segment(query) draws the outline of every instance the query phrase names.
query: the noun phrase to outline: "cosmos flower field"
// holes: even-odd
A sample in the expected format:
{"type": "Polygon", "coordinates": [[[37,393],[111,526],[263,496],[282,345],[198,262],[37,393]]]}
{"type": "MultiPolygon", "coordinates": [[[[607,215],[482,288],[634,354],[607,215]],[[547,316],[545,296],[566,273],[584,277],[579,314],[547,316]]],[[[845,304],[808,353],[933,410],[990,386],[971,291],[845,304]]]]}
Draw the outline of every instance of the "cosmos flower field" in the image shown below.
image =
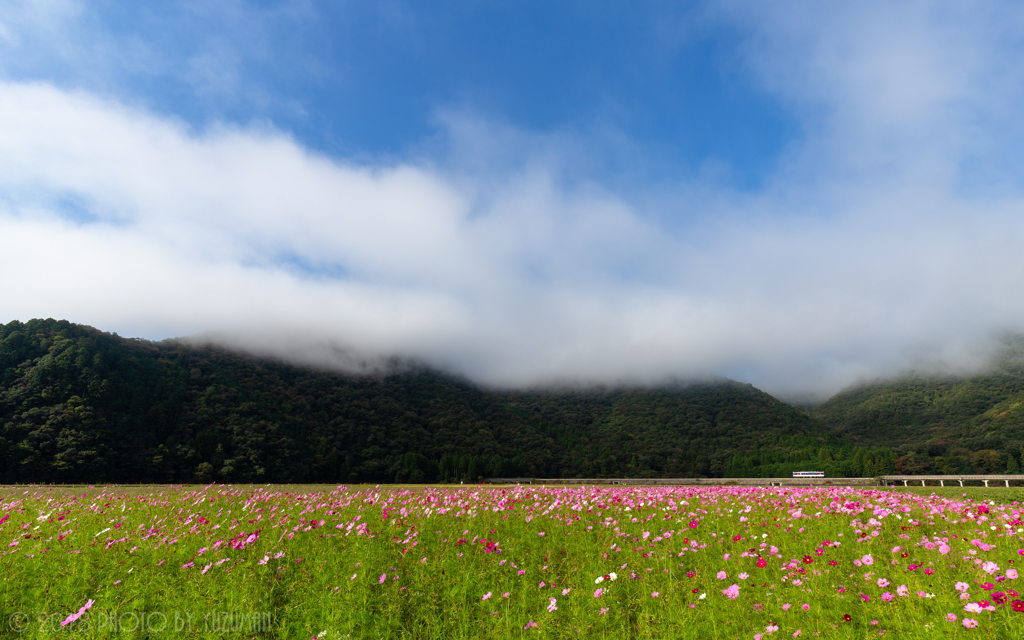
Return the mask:
{"type": "Polygon", "coordinates": [[[1024,638],[1024,528],[1019,504],[881,490],[838,488],[641,488],[577,487],[441,488],[341,487],[317,490],[212,485],[135,491],[115,488],[83,491],[9,487],[0,497],[0,608],[3,615],[0,637],[450,638],[810,638],[927,637],[1024,638]]]}

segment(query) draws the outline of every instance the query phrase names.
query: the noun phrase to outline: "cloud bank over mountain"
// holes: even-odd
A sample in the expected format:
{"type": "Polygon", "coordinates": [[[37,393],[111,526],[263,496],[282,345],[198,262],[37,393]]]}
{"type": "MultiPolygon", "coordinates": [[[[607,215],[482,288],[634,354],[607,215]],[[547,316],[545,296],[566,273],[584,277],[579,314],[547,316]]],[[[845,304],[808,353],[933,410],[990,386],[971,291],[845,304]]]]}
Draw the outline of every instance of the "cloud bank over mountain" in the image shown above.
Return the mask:
{"type": "MultiPolygon", "coordinates": [[[[0,311],[8,319],[55,317],[149,338],[189,335],[317,366],[359,368],[395,356],[426,361],[489,385],[521,386],[551,383],[650,383],[711,373],[731,376],[785,397],[826,395],[863,377],[889,375],[913,366],[977,367],[999,332],[1024,329],[1024,199],[1021,181],[1021,13],[1013,5],[994,3],[962,10],[929,3],[869,3],[827,11],[809,3],[710,3],[679,20],[681,34],[727,31],[734,36],[736,76],[779,104],[799,126],[762,166],[756,184],[740,185],[729,165],[713,157],[675,173],[643,164],[663,150],[598,117],[585,126],[532,128],[471,105],[432,105],[433,135],[411,138],[402,152],[344,154],[324,149],[269,119],[197,121],[148,104],[122,71],[98,65],[98,81],[78,71],[56,74],[53,60],[16,68],[7,63],[0,86],[0,311]]],[[[71,49],[102,36],[76,12],[54,13],[71,49]]],[[[33,41],[28,17],[0,30],[10,53],[33,41]]]]}

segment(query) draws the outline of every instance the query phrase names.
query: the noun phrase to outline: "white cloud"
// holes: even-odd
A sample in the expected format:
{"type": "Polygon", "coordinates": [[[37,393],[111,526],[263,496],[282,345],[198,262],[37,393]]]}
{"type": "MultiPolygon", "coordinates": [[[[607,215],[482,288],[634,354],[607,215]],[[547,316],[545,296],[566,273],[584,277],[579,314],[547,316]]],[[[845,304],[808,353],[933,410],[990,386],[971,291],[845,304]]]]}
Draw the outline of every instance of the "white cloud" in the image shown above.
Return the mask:
{"type": "Polygon", "coordinates": [[[995,331],[1024,328],[1022,194],[1008,175],[997,192],[977,187],[972,167],[1014,163],[1021,128],[1010,108],[1020,90],[997,83],[996,74],[1019,78],[1017,44],[1005,31],[1013,21],[997,11],[951,15],[927,5],[864,5],[834,13],[795,3],[726,5],[714,15],[746,29],[751,75],[803,113],[807,140],[793,148],[763,192],[738,194],[697,176],[640,201],[571,175],[597,142],[566,134],[537,135],[447,112],[441,119],[457,159],[438,158],[429,148],[414,159],[371,166],[314,154],[273,128],[215,126],[203,131],[111,100],[41,84],[0,82],[0,316],[0,320],[53,316],[147,338],[201,333],[232,345],[315,364],[347,366],[399,354],[459,370],[484,383],[523,385],[553,381],[646,382],[715,372],[735,375],[779,394],[828,393],[856,379],[923,363],[976,364],[978,349],[995,331]],[[694,220],[681,230],[660,225],[669,210],[694,220]]]}

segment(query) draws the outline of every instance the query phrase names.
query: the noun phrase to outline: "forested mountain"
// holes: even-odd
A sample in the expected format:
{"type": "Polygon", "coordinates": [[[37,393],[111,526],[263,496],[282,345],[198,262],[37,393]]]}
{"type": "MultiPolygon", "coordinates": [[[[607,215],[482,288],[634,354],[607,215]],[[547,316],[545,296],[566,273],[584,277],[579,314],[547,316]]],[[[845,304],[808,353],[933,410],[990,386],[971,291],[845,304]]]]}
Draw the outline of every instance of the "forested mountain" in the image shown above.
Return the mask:
{"type": "Polygon", "coordinates": [[[778,475],[802,468],[823,468],[832,476],[882,472],[892,465],[889,451],[860,449],[830,433],[820,422],[747,385],[721,380],[652,390],[570,391],[499,393],[483,390],[461,379],[424,368],[404,368],[387,375],[359,377],[310,370],[208,347],[194,347],[178,341],[151,342],[124,338],[65,321],[36,320],[0,325],[0,482],[307,482],[474,481],[483,476],[608,477],[778,475]]]}
{"type": "Polygon", "coordinates": [[[1001,352],[986,369],[972,376],[938,376],[917,374],[855,387],[838,394],[812,411],[812,415],[860,445],[886,446],[898,454],[894,467],[904,473],[1019,472],[1024,451],[1024,335],[1005,338],[1001,352]]]}

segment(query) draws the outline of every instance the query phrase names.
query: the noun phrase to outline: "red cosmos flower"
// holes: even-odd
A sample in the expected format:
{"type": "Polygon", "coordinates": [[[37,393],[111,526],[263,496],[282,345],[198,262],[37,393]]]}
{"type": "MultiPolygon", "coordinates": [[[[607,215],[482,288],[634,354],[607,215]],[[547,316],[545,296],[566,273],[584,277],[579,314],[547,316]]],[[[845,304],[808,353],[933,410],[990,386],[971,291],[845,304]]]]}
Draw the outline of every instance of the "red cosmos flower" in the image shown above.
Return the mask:
{"type": "Polygon", "coordinates": [[[909,556],[908,552],[903,552],[902,554],[901,552],[901,557],[905,558],[909,556]]]}
{"type": "Polygon", "coordinates": [[[1020,612],[1024,613],[1024,600],[1017,599],[1012,601],[1011,606],[1012,610],[1016,612],[1020,612]]]}
{"type": "Polygon", "coordinates": [[[843,619],[843,621],[848,622],[852,620],[852,617],[848,614],[844,614],[843,619]]]}
{"type": "Polygon", "coordinates": [[[806,565],[807,564],[813,563],[814,560],[812,556],[808,555],[803,556],[803,561],[806,565]]]}
{"type": "Polygon", "coordinates": [[[699,589],[698,588],[694,588],[693,590],[692,588],[692,593],[698,593],[699,589]]]}
{"type": "Polygon", "coordinates": [[[695,577],[695,572],[693,571],[688,571],[686,575],[687,575],[688,578],[692,578],[695,577]]]}
{"type": "Polygon", "coordinates": [[[837,561],[833,560],[828,563],[831,566],[836,566],[838,565],[837,561]]]}

